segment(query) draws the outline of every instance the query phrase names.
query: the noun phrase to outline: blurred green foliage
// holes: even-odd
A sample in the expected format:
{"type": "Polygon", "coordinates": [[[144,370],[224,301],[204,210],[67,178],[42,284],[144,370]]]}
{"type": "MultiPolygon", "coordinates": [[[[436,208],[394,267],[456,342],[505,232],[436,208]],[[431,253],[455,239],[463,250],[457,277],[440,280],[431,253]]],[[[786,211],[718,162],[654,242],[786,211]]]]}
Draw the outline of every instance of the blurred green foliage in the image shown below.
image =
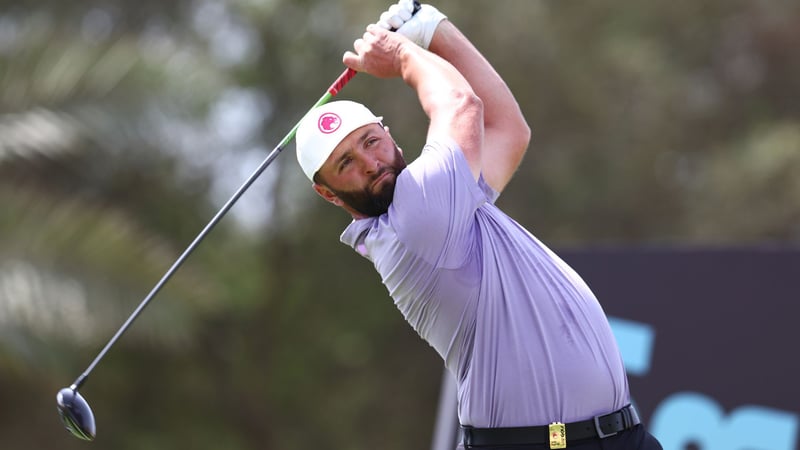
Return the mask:
{"type": "MultiPolygon", "coordinates": [[[[85,449],[62,429],[55,410],[55,393],[75,378],[226,199],[342,71],[341,54],[388,3],[363,0],[332,2],[309,0],[80,1],[0,1],[0,399],[0,449],[85,449]]],[[[551,0],[485,2],[444,0],[433,3],[461,27],[507,79],[535,133],[529,154],[498,204],[552,246],[599,244],[741,245],[767,241],[797,244],[800,226],[800,4],[787,0],[767,1],[578,2],[551,0]]],[[[291,145],[196,252],[97,369],[83,390],[98,419],[97,449],[427,449],[431,439],[441,368],[437,355],[404,323],[368,262],[337,241],[349,218],[314,195],[296,165],[291,145]]],[[[398,80],[376,80],[361,74],[339,95],[365,102],[383,116],[408,156],[414,157],[423,143],[425,120],[412,93],[398,80]]]]}

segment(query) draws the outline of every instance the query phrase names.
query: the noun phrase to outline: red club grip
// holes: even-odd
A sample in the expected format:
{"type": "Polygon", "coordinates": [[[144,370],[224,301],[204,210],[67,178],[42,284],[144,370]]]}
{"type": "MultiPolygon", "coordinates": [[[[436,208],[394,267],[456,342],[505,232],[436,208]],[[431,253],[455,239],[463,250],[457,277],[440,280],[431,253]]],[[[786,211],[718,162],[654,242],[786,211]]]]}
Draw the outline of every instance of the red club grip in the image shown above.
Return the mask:
{"type": "MultiPolygon", "coordinates": [[[[328,93],[332,96],[336,96],[353,77],[355,76],[357,72],[351,68],[347,68],[334,82],[328,89],[328,93]]],[[[416,14],[420,10],[421,6],[420,1],[414,1],[414,7],[413,14],[416,14]]]]}
{"type": "Polygon", "coordinates": [[[351,68],[347,68],[334,82],[328,89],[328,93],[333,96],[337,95],[340,90],[355,76],[357,72],[351,68]]]}

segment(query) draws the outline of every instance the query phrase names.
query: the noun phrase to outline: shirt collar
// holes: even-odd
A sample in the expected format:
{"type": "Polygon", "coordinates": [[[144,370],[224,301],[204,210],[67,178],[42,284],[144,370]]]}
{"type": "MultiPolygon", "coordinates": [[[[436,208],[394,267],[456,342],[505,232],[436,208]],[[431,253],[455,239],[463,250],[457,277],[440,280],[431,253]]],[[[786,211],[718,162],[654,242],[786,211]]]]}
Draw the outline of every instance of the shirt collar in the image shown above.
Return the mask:
{"type": "Polygon", "coordinates": [[[365,243],[366,238],[369,231],[377,221],[379,217],[370,217],[368,218],[353,220],[346,228],[340,237],[340,241],[351,247],[364,257],[367,257],[368,253],[365,243]]]}

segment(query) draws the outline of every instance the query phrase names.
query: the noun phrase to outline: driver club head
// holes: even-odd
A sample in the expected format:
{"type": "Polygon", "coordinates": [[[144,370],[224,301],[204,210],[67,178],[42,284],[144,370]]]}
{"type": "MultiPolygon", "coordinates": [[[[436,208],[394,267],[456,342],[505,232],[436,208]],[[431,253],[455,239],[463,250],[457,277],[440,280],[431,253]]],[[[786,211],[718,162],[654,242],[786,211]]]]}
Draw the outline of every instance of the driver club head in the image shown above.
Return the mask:
{"type": "Polygon", "coordinates": [[[84,440],[91,441],[95,438],[96,432],[95,420],[91,409],[86,401],[74,387],[68,387],[60,390],[57,395],[57,405],[59,414],[63,423],[68,431],[77,437],[84,440]]]}

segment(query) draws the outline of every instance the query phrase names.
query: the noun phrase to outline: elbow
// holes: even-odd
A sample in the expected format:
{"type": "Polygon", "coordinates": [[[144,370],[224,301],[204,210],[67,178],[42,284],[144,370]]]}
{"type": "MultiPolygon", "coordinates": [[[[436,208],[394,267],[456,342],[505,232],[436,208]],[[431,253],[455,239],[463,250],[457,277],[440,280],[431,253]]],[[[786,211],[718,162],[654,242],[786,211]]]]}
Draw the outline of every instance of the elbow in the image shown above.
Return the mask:
{"type": "Polygon", "coordinates": [[[522,153],[525,153],[529,146],[532,136],[532,132],[530,127],[528,123],[521,117],[521,121],[518,127],[518,131],[516,133],[517,146],[522,149],[522,153]]]}
{"type": "Polygon", "coordinates": [[[505,145],[511,154],[516,154],[520,161],[529,148],[532,136],[532,132],[530,127],[521,114],[509,116],[502,121],[501,125],[493,128],[493,134],[500,136],[505,145]]]}
{"type": "Polygon", "coordinates": [[[448,97],[455,107],[454,109],[460,112],[466,112],[471,110],[483,112],[483,102],[476,93],[467,87],[461,87],[459,88],[452,88],[448,93],[448,97]]]}
{"type": "Polygon", "coordinates": [[[532,136],[532,132],[530,127],[523,115],[519,110],[504,119],[503,132],[507,138],[511,148],[516,149],[522,155],[528,150],[532,136]]]}
{"type": "Polygon", "coordinates": [[[458,128],[465,127],[475,130],[480,129],[483,122],[484,107],[483,102],[472,90],[467,87],[456,87],[445,90],[432,91],[429,96],[420,96],[421,100],[427,98],[428,102],[423,102],[423,108],[430,119],[435,122],[450,123],[454,125],[458,128]]]}
{"type": "Polygon", "coordinates": [[[480,97],[471,90],[467,89],[463,90],[457,90],[452,94],[457,106],[456,105],[455,111],[457,111],[457,115],[475,123],[483,123],[484,113],[484,104],[480,97]]]}

